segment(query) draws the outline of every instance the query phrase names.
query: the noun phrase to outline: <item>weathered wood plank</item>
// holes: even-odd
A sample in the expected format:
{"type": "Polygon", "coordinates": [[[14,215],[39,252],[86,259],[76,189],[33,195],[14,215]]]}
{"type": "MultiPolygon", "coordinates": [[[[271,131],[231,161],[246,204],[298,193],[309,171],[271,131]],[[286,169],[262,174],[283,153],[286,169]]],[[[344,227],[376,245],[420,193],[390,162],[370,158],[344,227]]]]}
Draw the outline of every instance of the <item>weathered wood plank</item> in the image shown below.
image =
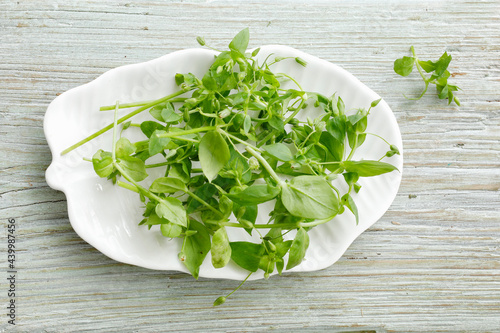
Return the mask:
{"type": "MultiPolygon", "coordinates": [[[[274,3],[255,1],[150,1],[116,2],[0,1],[0,73],[2,80],[0,87],[0,213],[4,227],[10,217],[18,222],[17,329],[24,332],[125,331],[259,331],[271,329],[285,332],[300,329],[322,330],[431,331],[459,331],[496,332],[500,326],[500,103],[500,3],[496,0],[443,2],[429,1],[285,1],[274,3]],[[224,308],[211,308],[214,298],[235,288],[236,282],[192,278],[184,274],[153,271],[114,262],[81,240],[69,225],[64,195],[47,187],[43,174],[51,159],[43,134],[42,123],[47,104],[60,93],[88,81],[117,66],[149,60],[175,50],[196,46],[195,37],[202,34],[214,47],[223,47],[236,31],[247,25],[252,31],[251,47],[280,42],[341,65],[382,96],[393,109],[401,128],[404,143],[405,165],[400,192],[387,214],[359,238],[336,264],[325,270],[249,282],[224,308]],[[408,54],[409,45],[414,45],[421,59],[435,59],[446,50],[454,56],[450,68],[455,83],[463,89],[458,95],[463,105],[458,108],[436,98],[432,90],[419,102],[405,100],[402,95],[417,95],[423,85],[415,75],[404,79],[391,72],[394,59],[408,54]]],[[[5,226],[0,247],[5,259],[5,226]]],[[[3,315],[0,330],[11,329],[3,315]]],[[[6,305],[6,288],[0,299],[6,305]]]]}

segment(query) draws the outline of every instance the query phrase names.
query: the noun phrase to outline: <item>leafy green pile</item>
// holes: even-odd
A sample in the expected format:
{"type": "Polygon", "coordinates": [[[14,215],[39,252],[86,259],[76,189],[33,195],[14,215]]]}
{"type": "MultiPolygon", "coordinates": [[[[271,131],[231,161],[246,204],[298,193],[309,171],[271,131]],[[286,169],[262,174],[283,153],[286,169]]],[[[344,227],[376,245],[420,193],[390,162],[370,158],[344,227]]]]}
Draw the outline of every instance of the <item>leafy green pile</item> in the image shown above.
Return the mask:
{"type": "Polygon", "coordinates": [[[414,47],[411,46],[412,57],[405,56],[394,61],[394,71],[398,74],[405,77],[409,75],[413,70],[414,66],[416,67],[425,84],[425,87],[420,96],[411,99],[419,100],[427,91],[429,84],[435,84],[439,99],[448,99],[448,105],[453,101],[456,105],[460,106],[460,102],[454,94],[459,88],[455,85],[448,84],[448,78],[450,77],[450,73],[447,69],[453,57],[446,52],[435,62],[430,60],[426,61],[419,60],[416,55],[414,47]],[[430,77],[425,75],[424,71],[427,73],[432,73],[430,77]]]}
{"type": "MultiPolygon", "coordinates": [[[[307,66],[303,59],[268,56],[261,64],[256,58],[259,48],[247,53],[250,32],[245,28],[229,43],[229,50],[219,52],[207,72],[200,78],[190,73],[174,75],[180,91],[154,101],[106,106],[100,110],[115,110],[114,122],[64,151],[63,155],[108,130],[113,129],[112,152],[98,150],[90,160],[98,176],[108,178],[121,187],[137,192],[145,208],[141,225],[158,228],[166,238],[180,238],[183,247],[178,257],[196,279],[209,250],[214,268],[224,267],[230,260],[251,273],[262,270],[266,278],[276,270],[279,274],[300,264],[306,253],[309,243],[308,231],[314,227],[328,222],[347,208],[358,219],[358,211],[351,193],[360,191],[359,178],[377,176],[397,169],[381,160],[399,153],[398,148],[381,138],[387,145],[387,152],[377,160],[352,161],[353,154],[370,133],[366,132],[370,111],[380,100],[374,101],[368,109],[359,109],[347,115],[342,99],[334,94],[329,97],[313,92],[305,92],[289,74],[272,72],[273,63],[291,60],[297,66],[307,66]],[[242,228],[251,234],[260,236],[260,243],[230,240],[226,228],[242,228]],[[256,223],[259,205],[271,201],[275,202],[266,224],[256,223]],[[148,188],[141,184],[151,168],[164,168],[164,176],[153,180],[148,188]],[[147,109],[152,118],[139,124],[131,123],[128,119],[147,109]],[[140,129],[145,139],[133,143],[123,135],[127,132],[140,129]],[[332,185],[332,180],[340,176],[349,185],[345,194],[332,185]],[[321,112],[317,118],[299,117],[307,106],[321,112]],[[138,107],[134,111],[118,119],[118,108],[138,107]],[[293,239],[286,240],[284,235],[292,230],[296,231],[293,239]],[[161,162],[151,163],[147,160],[161,156],[161,162]],[[119,124],[123,124],[118,138],[119,124]]],[[[218,297],[214,305],[222,304],[228,296],[218,297]]],[[[198,37],[200,45],[206,42],[198,37]]]]}

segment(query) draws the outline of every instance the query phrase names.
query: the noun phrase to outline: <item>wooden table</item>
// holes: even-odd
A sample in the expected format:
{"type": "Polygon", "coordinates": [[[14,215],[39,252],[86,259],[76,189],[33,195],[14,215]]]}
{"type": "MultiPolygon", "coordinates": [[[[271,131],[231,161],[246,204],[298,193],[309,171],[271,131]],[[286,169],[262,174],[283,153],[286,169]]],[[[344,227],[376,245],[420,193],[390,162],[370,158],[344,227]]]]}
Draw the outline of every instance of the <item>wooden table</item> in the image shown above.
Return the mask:
{"type": "Polygon", "coordinates": [[[2,0],[0,15],[0,134],[0,214],[2,222],[1,329],[8,332],[13,326],[7,323],[9,278],[7,256],[9,219],[15,219],[16,254],[15,281],[16,329],[25,332],[125,331],[155,332],[164,331],[295,331],[302,328],[308,331],[462,331],[499,332],[500,324],[500,2],[492,0],[478,1],[244,1],[8,1],[2,0]],[[152,59],[173,51],[196,46],[195,36],[202,35],[215,47],[224,47],[236,32],[247,26],[251,28],[251,47],[267,44],[286,44],[345,67],[388,102],[398,119],[404,142],[405,164],[400,193],[384,217],[359,237],[336,264],[325,270],[249,282],[224,307],[212,308],[212,300],[235,287],[236,281],[194,279],[186,274],[148,270],[112,261],[76,236],[68,220],[65,195],[48,187],[43,174],[52,159],[41,128],[46,107],[59,93],[90,81],[110,68],[152,59]],[[457,95],[463,104],[460,108],[438,99],[433,88],[419,101],[406,100],[402,94],[418,94],[423,85],[417,74],[402,79],[392,69],[394,59],[408,54],[412,44],[423,59],[437,59],[445,50],[453,56],[450,81],[463,89],[457,95]]]}

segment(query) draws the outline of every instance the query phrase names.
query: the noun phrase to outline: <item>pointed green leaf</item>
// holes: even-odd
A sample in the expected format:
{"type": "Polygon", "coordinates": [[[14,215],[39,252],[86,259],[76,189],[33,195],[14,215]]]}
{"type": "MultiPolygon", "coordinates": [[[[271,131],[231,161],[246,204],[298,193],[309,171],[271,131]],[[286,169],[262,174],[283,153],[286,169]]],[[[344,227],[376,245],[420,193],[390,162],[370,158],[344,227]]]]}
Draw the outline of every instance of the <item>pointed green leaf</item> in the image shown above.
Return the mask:
{"type": "Polygon", "coordinates": [[[199,269],[211,247],[210,235],[204,225],[196,221],[192,220],[190,222],[188,231],[195,231],[195,233],[190,233],[190,235],[184,237],[183,247],[183,257],[182,255],[183,262],[195,279],[198,279],[199,273],[199,269]]]}
{"type": "Polygon", "coordinates": [[[249,29],[245,28],[238,33],[229,44],[229,47],[231,50],[241,52],[239,53],[244,54],[248,46],[249,40],[249,29]]]}
{"type": "Polygon", "coordinates": [[[359,216],[357,207],[352,197],[347,193],[342,197],[342,204],[348,208],[354,215],[356,219],[356,225],[359,224],[359,216]]]}
{"type": "Polygon", "coordinates": [[[293,160],[293,156],[288,146],[283,143],[274,143],[276,144],[267,145],[262,147],[266,153],[279,160],[279,161],[286,162],[293,160]]]}
{"type": "Polygon", "coordinates": [[[253,184],[242,191],[237,193],[228,193],[227,197],[240,205],[246,206],[249,205],[255,205],[266,202],[275,198],[281,191],[279,187],[271,186],[267,184],[253,184]]]}
{"type": "Polygon", "coordinates": [[[158,216],[167,220],[173,223],[183,227],[187,227],[187,214],[185,209],[182,203],[179,199],[171,197],[167,197],[157,204],[155,211],[158,216]]]}
{"type": "Polygon", "coordinates": [[[336,195],[325,179],[319,176],[299,176],[294,178],[288,183],[282,186],[282,191],[281,198],[283,204],[289,212],[293,215],[306,218],[320,219],[333,218],[338,212],[339,203],[336,195]]]}
{"type": "Polygon", "coordinates": [[[165,107],[161,110],[161,117],[165,123],[175,123],[179,122],[182,118],[181,114],[176,113],[171,103],[167,103],[165,107]]]}
{"type": "Polygon", "coordinates": [[[361,177],[366,177],[375,176],[387,173],[398,169],[394,166],[388,163],[372,160],[364,160],[360,161],[342,161],[341,166],[345,168],[346,171],[357,173],[361,177]]]}
{"type": "Polygon", "coordinates": [[[220,133],[214,130],[206,133],[201,139],[199,147],[199,157],[202,170],[207,179],[211,182],[216,177],[219,172],[230,159],[230,153],[228,145],[220,133]]]}
{"type": "Polygon", "coordinates": [[[160,177],[153,182],[150,187],[150,191],[154,193],[175,193],[180,191],[187,192],[188,190],[185,184],[182,180],[178,178],[168,177],[160,177]]]}
{"type": "Polygon", "coordinates": [[[231,255],[231,259],[239,266],[249,271],[254,272],[258,270],[260,262],[262,257],[265,253],[265,249],[263,244],[257,244],[249,242],[239,241],[241,242],[231,242],[230,244],[232,252],[231,255]]]}
{"type": "Polygon", "coordinates": [[[130,156],[126,156],[121,158],[117,159],[117,163],[126,173],[129,176],[135,181],[142,181],[148,177],[145,167],[145,163],[141,159],[134,157],[130,156]]]}
{"type": "Polygon", "coordinates": [[[212,256],[212,264],[214,268],[221,268],[225,266],[229,261],[231,257],[231,248],[229,243],[229,239],[225,228],[223,227],[217,230],[214,234],[212,238],[211,254],[212,256]]]}
{"type": "Polygon", "coordinates": [[[300,264],[305,257],[306,251],[309,245],[309,237],[307,232],[303,228],[299,228],[290,248],[288,262],[286,268],[288,270],[300,264]]]}
{"type": "Polygon", "coordinates": [[[153,156],[163,151],[168,147],[166,146],[170,143],[171,139],[167,137],[160,137],[161,133],[162,134],[168,133],[166,131],[162,130],[156,130],[150,135],[149,145],[148,150],[149,148],[149,156],[153,156]]]}

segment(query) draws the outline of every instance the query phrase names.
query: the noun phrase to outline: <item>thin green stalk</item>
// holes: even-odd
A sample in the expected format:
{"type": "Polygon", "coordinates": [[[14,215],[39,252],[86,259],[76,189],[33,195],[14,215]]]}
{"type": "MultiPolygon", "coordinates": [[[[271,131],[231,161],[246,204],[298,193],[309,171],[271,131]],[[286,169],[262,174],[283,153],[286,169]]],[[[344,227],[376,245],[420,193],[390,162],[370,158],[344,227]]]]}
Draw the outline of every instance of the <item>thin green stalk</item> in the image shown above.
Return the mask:
{"type": "MultiPolygon", "coordinates": [[[[285,223],[281,224],[255,224],[254,227],[256,229],[271,229],[275,228],[290,229],[295,229],[299,227],[300,226],[296,223],[285,223]]],[[[204,221],[204,223],[212,224],[216,224],[220,226],[230,227],[241,228],[245,228],[244,226],[238,223],[230,222],[220,222],[204,221]]]]}
{"type": "Polygon", "coordinates": [[[350,152],[346,160],[349,161],[352,157],[356,149],[358,142],[358,135],[356,135],[355,138],[352,150],[350,152]]]}
{"type": "Polygon", "coordinates": [[[342,162],[336,161],[333,161],[329,162],[315,162],[315,164],[325,165],[330,164],[339,164],[342,162]]]}
{"type": "Polygon", "coordinates": [[[273,179],[280,185],[284,183],[284,181],[278,176],[274,170],[262,156],[258,153],[251,147],[247,146],[246,149],[251,155],[255,157],[268,172],[273,179]]]}
{"type": "Polygon", "coordinates": [[[170,132],[162,134],[159,134],[158,137],[163,137],[161,138],[170,137],[175,137],[202,132],[205,132],[213,130],[217,130],[218,127],[225,127],[229,126],[227,123],[226,125],[216,126],[208,126],[179,131],[174,132],[170,132]]]}
{"type": "Polygon", "coordinates": [[[223,130],[220,130],[220,131],[222,134],[227,136],[227,137],[232,139],[246,146],[256,150],[260,152],[262,152],[262,150],[251,144],[243,140],[242,140],[235,136],[223,130]]]}
{"type": "Polygon", "coordinates": [[[204,200],[192,192],[190,191],[186,191],[188,192],[184,192],[187,194],[197,201],[201,203],[202,205],[206,207],[213,212],[220,216],[223,216],[223,214],[219,211],[213,207],[204,200]]]}
{"type": "Polygon", "coordinates": [[[365,132],[365,134],[371,135],[377,137],[382,140],[388,145],[390,146],[391,144],[385,139],[379,135],[375,134],[376,133],[365,132]]]}
{"type": "Polygon", "coordinates": [[[244,280],[232,291],[227,295],[226,296],[222,296],[218,298],[214,301],[213,305],[216,306],[223,304],[226,300],[229,297],[241,287],[248,279],[253,273],[254,272],[250,272],[244,280]]]}
{"type": "MultiPolygon", "coordinates": [[[[137,109],[122,117],[117,120],[117,125],[127,120],[143,111],[148,109],[158,104],[169,100],[182,94],[186,92],[185,90],[181,90],[177,92],[164,97],[154,101],[137,109]]],[[[64,155],[77,148],[97,137],[101,135],[114,127],[114,123],[112,123],[82,140],[67,148],[61,152],[61,155],[64,155]]]]}
{"type": "Polygon", "coordinates": [[[113,128],[112,148],[112,157],[113,163],[116,159],[116,138],[117,126],[117,122],[118,104],[119,106],[118,100],[115,105],[114,117],[113,128]]]}
{"type": "Polygon", "coordinates": [[[299,223],[299,226],[304,228],[308,227],[312,227],[326,223],[330,221],[335,217],[333,216],[327,219],[323,219],[309,222],[303,222],[299,223]]]}
{"type": "Polygon", "coordinates": [[[277,75],[281,75],[289,79],[295,83],[299,89],[303,91],[302,87],[300,85],[295,79],[288,75],[284,73],[277,73],[277,75]]]}
{"type": "Polygon", "coordinates": [[[117,185],[121,187],[137,193],[140,193],[140,191],[133,185],[126,183],[122,181],[118,181],[117,184],[117,185]]]}
{"type": "MultiPolygon", "coordinates": [[[[157,100],[147,100],[149,101],[145,101],[137,102],[120,104],[119,107],[120,109],[125,108],[138,107],[150,104],[156,101],[157,100]]],[[[107,105],[109,106],[104,106],[100,107],[100,111],[108,111],[113,110],[115,109],[115,105],[107,105]]],[[[174,99],[172,99],[168,102],[174,103],[183,102],[188,98],[178,98],[174,99]]]]}
{"type": "Polygon", "coordinates": [[[192,139],[188,138],[185,138],[181,136],[177,137],[175,137],[176,140],[180,140],[194,143],[199,143],[199,140],[192,139]]]}
{"type": "Polygon", "coordinates": [[[429,83],[429,79],[424,73],[420,65],[413,46],[411,46],[411,50],[412,54],[415,59],[415,62],[414,62],[419,73],[425,83],[425,87],[420,96],[415,98],[409,98],[405,96],[407,98],[411,100],[417,100],[423,97],[423,96],[426,92],[428,89],[429,83]]]}
{"type": "Polygon", "coordinates": [[[145,167],[146,169],[151,168],[153,168],[165,166],[175,163],[175,161],[165,161],[167,162],[163,162],[152,164],[146,164],[145,167]]]}
{"type": "Polygon", "coordinates": [[[125,179],[131,183],[138,189],[139,193],[141,193],[150,199],[160,202],[163,202],[163,199],[159,197],[145,188],[140,185],[131,178],[126,172],[123,168],[121,168],[119,164],[115,162],[113,162],[113,163],[115,167],[125,179]]]}
{"type": "Polygon", "coordinates": [[[247,276],[238,286],[238,287],[231,292],[226,296],[226,298],[228,297],[239,289],[248,279],[252,274],[254,272],[250,272],[247,276]]]}

